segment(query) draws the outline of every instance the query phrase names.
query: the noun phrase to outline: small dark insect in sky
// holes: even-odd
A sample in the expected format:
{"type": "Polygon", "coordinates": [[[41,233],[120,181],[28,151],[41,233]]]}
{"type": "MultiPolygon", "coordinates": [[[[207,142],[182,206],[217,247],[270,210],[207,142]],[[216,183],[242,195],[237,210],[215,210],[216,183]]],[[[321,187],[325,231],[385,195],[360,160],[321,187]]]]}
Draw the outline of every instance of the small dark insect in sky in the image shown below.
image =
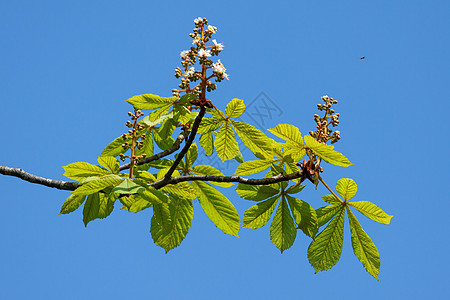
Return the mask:
{"type": "Polygon", "coordinates": [[[364,56],[359,59],[365,59],[365,56],[364,56]]]}

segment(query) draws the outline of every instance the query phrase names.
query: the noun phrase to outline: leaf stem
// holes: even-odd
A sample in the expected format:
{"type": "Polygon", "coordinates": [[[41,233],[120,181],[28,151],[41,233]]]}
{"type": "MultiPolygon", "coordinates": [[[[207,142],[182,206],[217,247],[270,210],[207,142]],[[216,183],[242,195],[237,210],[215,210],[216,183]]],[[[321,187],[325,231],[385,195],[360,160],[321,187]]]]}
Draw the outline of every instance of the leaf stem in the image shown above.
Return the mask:
{"type": "Polygon", "coordinates": [[[336,193],[328,186],[319,174],[317,174],[319,179],[326,188],[341,202],[344,203],[346,203],[339,198],[341,197],[338,197],[336,193]]]}

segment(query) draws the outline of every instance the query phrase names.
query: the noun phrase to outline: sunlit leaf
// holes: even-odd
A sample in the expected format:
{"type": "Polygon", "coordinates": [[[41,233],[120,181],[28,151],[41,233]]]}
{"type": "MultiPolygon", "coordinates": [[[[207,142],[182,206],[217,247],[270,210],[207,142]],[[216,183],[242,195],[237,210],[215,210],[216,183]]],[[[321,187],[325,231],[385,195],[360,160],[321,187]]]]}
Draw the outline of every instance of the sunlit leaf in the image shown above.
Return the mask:
{"type": "Polygon", "coordinates": [[[198,149],[196,143],[195,144],[194,142],[188,150],[185,156],[186,166],[186,168],[190,169],[196,160],[198,156],[198,149]]]}
{"type": "Polygon", "coordinates": [[[275,208],[279,198],[281,197],[278,194],[277,196],[261,202],[251,207],[244,212],[243,223],[243,228],[257,229],[263,226],[267,223],[270,218],[272,213],[275,208]]]}
{"type": "Polygon", "coordinates": [[[82,196],[71,194],[66,200],[63,204],[61,210],[59,214],[68,214],[74,211],[84,202],[86,197],[85,195],[80,195],[82,196]]]}
{"type": "Polygon", "coordinates": [[[111,173],[116,174],[118,173],[119,169],[120,163],[115,157],[109,156],[99,156],[97,160],[101,166],[102,166],[109,170],[111,173]]]}
{"type": "Polygon", "coordinates": [[[202,135],[201,136],[199,140],[199,143],[203,148],[207,157],[213,154],[214,148],[214,141],[213,134],[210,132],[209,132],[202,135]]]}
{"type": "Polygon", "coordinates": [[[298,128],[293,125],[287,124],[278,124],[275,128],[269,129],[268,130],[268,131],[290,143],[296,145],[299,151],[300,150],[304,148],[303,138],[302,137],[301,133],[298,128]]]}
{"type": "Polygon", "coordinates": [[[217,154],[222,161],[227,161],[225,160],[233,159],[239,152],[239,147],[233,130],[229,122],[225,122],[223,126],[219,130],[214,142],[214,146],[216,150],[217,154]]]}
{"type": "Polygon", "coordinates": [[[245,162],[238,166],[234,174],[245,175],[253,174],[261,172],[269,168],[270,167],[276,162],[280,161],[280,159],[268,159],[264,160],[259,160],[245,161],[245,162]]]}
{"type": "Polygon", "coordinates": [[[155,244],[165,249],[166,253],[170,250],[180,245],[188,232],[193,216],[193,208],[192,201],[181,199],[175,197],[168,203],[159,204],[154,206],[154,214],[151,220],[151,227],[150,231],[155,244]]]}
{"type": "Polygon", "coordinates": [[[278,147],[278,144],[274,140],[269,138],[262,132],[253,126],[249,124],[233,120],[229,120],[239,137],[246,147],[252,151],[258,158],[267,158],[272,159],[275,154],[274,148],[278,147]]]}
{"type": "Polygon", "coordinates": [[[292,246],[295,240],[297,231],[296,226],[290,212],[286,199],[283,197],[278,207],[270,227],[270,236],[273,243],[279,250],[280,248],[281,253],[292,246]]]}
{"type": "Polygon", "coordinates": [[[338,152],[334,150],[334,146],[330,145],[323,144],[319,142],[312,137],[308,135],[304,137],[306,144],[314,153],[325,161],[332,164],[339,166],[346,167],[352,165],[352,164],[345,156],[338,152]]]}
{"type": "Polygon", "coordinates": [[[177,98],[178,97],[169,97],[169,98],[157,96],[158,95],[148,94],[142,94],[144,95],[140,95],[134,96],[125,101],[129,103],[135,107],[133,108],[145,110],[160,108],[168,104],[172,104],[177,98]]]}
{"type": "Polygon", "coordinates": [[[109,174],[101,177],[98,179],[90,181],[89,182],[82,185],[75,190],[74,189],[73,194],[78,195],[89,195],[104,189],[104,188],[117,185],[123,181],[124,179],[117,175],[113,174],[109,174]]]}
{"type": "Polygon", "coordinates": [[[245,106],[244,101],[240,99],[234,98],[227,104],[225,112],[228,118],[236,118],[242,115],[245,110],[245,106]]]}
{"type": "Polygon", "coordinates": [[[347,201],[354,197],[357,191],[357,184],[352,179],[346,178],[342,178],[340,179],[339,179],[336,185],[336,189],[339,194],[347,201]]]}
{"type": "Polygon", "coordinates": [[[325,202],[332,204],[339,204],[343,202],[337,198],[333,195],[331,194],[327,194],[329,195],[325,195],[321,197],[325,202]]]}
{"type": "Polygon", "coordinates": [[[352,245],[355,256],[359,259],[367,271],[378,280],[378,277],[380,265],[380,256],[378,251],[375,245],[371,239],[364,230],[348,206],[347,209],[350,224],[352,245]]]}
{"type": "Polygon", "coordinates": [[[205,182],[198,181],[194,181],[193,184],[196,187],[199,201],[201,206],[212,222],[226,234],[237,236],[240,228],[240,218],[238,212],[231,202],[222,194],[217,190],[205,182]]]}
{"type": "Polygon", "coordinates": [[[212,117],[204,117],[201,121],[200,125],[197,132],[200,134],[205,134],[216,130],[221,127],[224,122],[222,118],[212,117]]]}
{"type": "Polygon", "coordinates": [[[303,188],[307,185],[296,184],[292,186],[286,191],[289,194],[296,194],[303,190],[303,188]]]}
{"type": "Polygon", "coordinates": [[[145,190],[142,186],[135,183],[134,183],[132,179],[126,178],[128,179],[124,179],[121,183],[117,185],[113,188],[113,192],[120,195],[127,194],[136,194],[144,191],[145,190]]]}
{"type": "Polygon", "coordinates": [[[344,208],[342,207],[341,209],[322,232],[317,235],[310,245],[307,253],[310,264],[315,268],[315,272],[321,271],[329,269],[337,263],[341,255],[343,244],[344,221],[345,219],[344,208]]]}
{"type": "Polygon", "coordinates": [[[274,188],[270,186],[262,185],[250,185],[239,183],[236,189],[236,191],[240,197],[249,200],[260,201],[268,198],[278,194],[279,190],[274,188]]]}
{"type": "Polygon", "coordinates": [[[63,167],[65,171],[63,175],[71,179],[76,180],[81,180],[88,177],[97,176],[101,176],[105,175],[110,174],[110,172],[98,166],[90,164],[86,162],[75,162],[63,167]]]}
{"type": "Polygon", "coordinates": [[[347,204],[355,208],[364,215],[369,218],[377,222],[384,224],[390,224],[390,220],[394,216],[386,214],[383,210],[376,205],[371,202],[367,201],[360,201],[356,202],[350,202],[347,204]]]}
{"type": "Polygon", "coordinates": [[[307,203],[301,200],[288,195],[286,195],[289,204],[296,223],[297,223],[299,228],[309,237],[314,238],[318,230],[318,224],[317,220],[316,211],[307,203]]]}
{"type": "Polygon", "coordinates": [[[86,227],[90,221],[100,218],[105,218],[113,211],[115,198],[114,194],[108,195],[103,194],[105,193],[95,193],[88,196],[83,210],[83,221],[86,227]]]}
{"type": "Polygon", "coordinates": [[[330,219],[334,217],[337,212],[342,208],[342,204],[340,203],[336,203],[338,204],[327,205],[329,206],[322,207],[316,210],[316,214],[318,222],[318,227],[320,227],[326,224],[330,219]]]}

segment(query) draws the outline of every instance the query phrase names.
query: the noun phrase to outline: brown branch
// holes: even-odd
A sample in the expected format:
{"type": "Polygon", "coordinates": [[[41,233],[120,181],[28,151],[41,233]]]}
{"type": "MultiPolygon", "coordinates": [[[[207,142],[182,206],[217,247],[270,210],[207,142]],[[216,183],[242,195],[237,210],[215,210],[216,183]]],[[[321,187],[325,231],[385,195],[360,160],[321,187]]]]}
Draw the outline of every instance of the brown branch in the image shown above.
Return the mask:
{"type": "Polygon", "coordinates": [[[0,166],[0,174],[17,177],[28,182],[43,185],[49,187],[56,188],[62,190],[68,190],[73,191],[78,187],[78,183],[74,182],[68,182],[59,180],[55,180],[46,178],[31,174],[19,168],[13,168],[4,166],[0,166]]]}
{"type": "MultiPolygon", "coordinates": [[[[180,145],[184,139],[188,136],[189,132],[187,131],[183,131],[177,138],[173,146],[166,150],[150,157],[145,158],[145,159],[135,163],[136,166],[148,163],[169,155],[176,151],[180,148],[180,145]]],[[[127,163],[128,164],[124,164],[119,167],[119,171],[122,171],[126,169],[129,169],[131,164],[127,163]]]]}
{"type": "Polygon", "coordinates": [[[168,180],[164,178],[150,184],[149,185],[157,189],[159,189],[169,184],[176,184],[181,182],[190,181],[202,181],[225,182],[234,182],[246,184],[251,185],[266,185],[294,179],[301,178],[304,170],[302,170],[289,174],[284,175],[282,173],[272,177],[259,179],[252,179],[244,178],[240,176],[223,176],[201,175],[192,175],[176,177],[172,177],[168,180]]]}
{"type": "Polygon", "coordinates": [[[201,106],[201,109],[194,122],[188,139],[185,144],[185,145],[182,150],[178,155],[175,161],[167,173],[165,174],[164,181],[167,181],[171,179],[171,176],[184,156],[187,152],[194,140],[198,129],[202,119],[205,114],[206,110],[206,106],[201,106]]]}

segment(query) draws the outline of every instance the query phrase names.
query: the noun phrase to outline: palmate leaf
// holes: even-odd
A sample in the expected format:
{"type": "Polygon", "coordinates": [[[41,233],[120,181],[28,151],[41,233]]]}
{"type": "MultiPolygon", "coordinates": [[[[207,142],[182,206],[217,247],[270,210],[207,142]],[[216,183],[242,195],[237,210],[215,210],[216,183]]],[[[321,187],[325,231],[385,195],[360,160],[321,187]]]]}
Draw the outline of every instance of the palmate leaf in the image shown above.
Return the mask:
{"type": "Polygon", "coordinates": [[[99,156],[97,160],[101,166],[102,166],[109,170],[111,173],[116,174],[119,172],[120,163],[115,157],[111,156],[99,156]]]}
{"type": "Polygon", "coordinates": [[[201,206],[212,222],[226,234],[237,236],[240,228],[240,218],[236,209],[230,201],[221,193],[207,183],[199,181],[194,181],[193,184],[197,190],[198,198],[201,206]]]}
{"type": "Polygon", "coordinates": [[[110,215],[114,207],[114,203],[116,198],[114,193],[108,194],[97,192],[88,196],[83,210],[83,221],[86,227],[90,221],[100,218],[105,218],[110,215]]]}
{"type": "Polygon", "coordinates": [[[206,156],[209,156],[213,154],[214,150],[214,140],[213,135],[211,132],[207,132],[209,133],[202,134],[199,140],[199,144],[201,145],[205,152],[206,156]]]}
{"type": "Polygon", "coordinates": [[[315,268],[315,272],[321,271],[329,269],[337,263],[341,255],[343,244],[343,236],[345,215],[343,206],[341,209],[322,232],[311,242],[307,253],[310,264],[315,268]]]}
{"type": "Polygon", "coordinates": [[[360,201],[356,202],[350,202],[347,204],[355,208],[364,215],[369,218],[379,223],[389,225],[390,221],[393,216],[391,215],[386,214],[383,210],[376,205],[371,202],[367,201],[360,201]]]}
{"type": "Polygon", "coordinates": [[[221,118],[215,117],[204,117],[201,121],[200,125],[198,129],[198,133],[201,134],[205,134],[216,130],[222,126],[224,122],[225,121],[221,118]]]}
{"type": "Polygon", "coordinates": [[[110,186],[115,186],[124,181],[124,179],[117,175],[113,174],[108,174],[110,175],[105,175],[97,179],[91,180],[87,183],[83,184],[75,190],[74,189],[73,194],[78,195],[87,195],[95,193],[106,188],[110,186]]]}
{"type": "Polygon", "coordinates": [[[145,110],[156,109],[164,106],[170,103],[171,104],[178,99],[176,98],[178,97],[168,97],[168,98],[155,95],[151,94],[142,94],[144,95],[140,95],[134,96],[125,101],[129,103],[135,107],[133,108],[145,110]]]}
{"type": "Polygon", "coordinates": [[[299,150],[303,148],[304,148],[304,144],[303,139],[301,133],[298,128],[293,125],[287,124],[278,124],[275,128],[269,129],[268,130],[268,131],[290,143],[292,145],[296,145],[296,146],[299,150]]]}
{"type": "Polygon", "coordinates": [[[319,142],[312,137],[308,135],[304,137],[307,147],[311,149],[315,154],[325,161],[332,164],[339,166],[346,167],[352,165],[352,164],[345,156],[338,152],[334,150],[334,146],[330,145],[323,144],[319,142]]]}
{"type": "Polygon", "coordinates": [[[185,160],[186,168],[189,169],[190,169],[196,160],[198,156],[198,149],[196,143],[193,143],[189,149],[188,150],[184,158],[185,160]]]}
{"type": "Polygon", "coordinates": [[[275,208],[279,198],[282,196],[278,195],[277,196],[261,202],[251,207],[244,212],[243,223],[243,228],[257,229],[263,226],[267,223],[270,218],[272,213],[275,208]]]}
{"type": "Polygon", "coordinates": [[[274,140],[267,137],[264,133],[253,126],[247,123],[237,121],[233,120],[230,120],[231,124],[241,140],[247,148],[253,152],[257,157],[262,159],[265,158],[272,159],[276,155],[276,151],[273,149],[278,147],[278,144],[274,140]]]}
{"type": "Polygon", "coordinates": [[[260,201],[276,195],[279,194],[279,190],[274,188],[270,186],[262,185],[261,186],[255,185],[250,185],[239,183],[236,189],[236,191],[240,197],[244,199],[256,201],[260,201]]]}
{"type": "Polygon", "coordinates": [[[234,174],[244,175],[248,175],[258,173],[263,171],[267,169],[273,165],[271,164],[273,164],[281,160],[282,159],[266,159],[264,160],[257,160],[247,161],[238,166],[234,174]]]}
{"type": "Polygon", "coordinates": [[[63,175],[71,179],[76,180],[81,180],[88,177],[97,176],[101,176],[105,175],[110,174],[110,171],[104,169],[98,166],[85,162],[75,162],[63,167],[65,171],[63,175]]]}
{"type": "Polygon", "coordinates": [[[228,118],[236,118],[242,115],[246,108],[243,100],[235,98],[234,98],[227,104],[225,112],[228,118]]]}
{"type": "Polygon", "coordinates": [[[359,259],[367,271],[369,273],[378,280],[378,277],[380,265],[380,256],[378,251],[375,245],[371,239],[366,233],[348,206],[347,211],[349,219],[351,234],[352,245],[355,256],[359,259]]]}
{"type": "Polygon", "coordinates": [[[341,196],[347,201],[354,197],[357,191],[357,184],[352,179],[346,178],[342,178],[338,180],[336,185],[336,189],[341,196]]]}
{"type": "Polygon", "coordinates": [[[286,199],[283,197],[278,207],[275,215],[272,221],[270,228],[270,233],[271,239],[274,245],[283,253],[283,251],[291,247],[295,240],[297,231],[296,226],[290,212],[286,199]]]}
{"type": "Polygon", "coordinates": [[[133,194],[135,195],[123,196],[119,198],[120,201],[123,205],[121,209],[122,210],[126,210],[130,212],[136,213],[150,207],[152,207],[152,203],[151,203],[143,198],[138,194],[133,194]]]}
{"type": "Polygon", "coordinates": [[[329,194],[327,195],[325,195],[321,197],[325,202],[332,204],[338,204],[342,203],[342,201],[334,196],[335,195],[329,194]]]}
{"type": "Polygon", "coordinates": [[[171,202],[159,204],[154,206],[154,214],[151,220],[151,227],[150,231],[155,244],[165,249],[166,253],[172,249],[180,245],[182,241],[185,237],[191,225],[193,214],[193,208],[192,201],[178,198],[176,197],[171,197],[171,202]]]}
{"type": "Polygon", "coordinates": [[[132,179],[126,178],[121,183],[117,185],[113,188],[113,192],[119,195],[130,194],[135,194],[143,192],[145,188],[138,184],[134,183],[132,179]]]}
{"type": "Polygon", "coordinates": [[[309,204],[301,200],[288,195],[285,195],[287,199],[296,223],[297,223],[299,228],[309,237],[314,238],[318,230],[318,223],[317,219],[316,212],[309,204]]]}
{"type": "MultiPolygon", "coordinates": [[[[196,165],[190,169],[191,172],[197,175],[203,175],[220,176],[224,176],[224,174],[217,169],[211,166],[207,165],[196,165]]],[[[233,185],[233,183],[229,182],[218,182],[210,181],[211,184],[223,187],[229,187],[233,185]]]]}
{"type": "Polygon", "coordinates": [[[71,194],[66,200],[63,204],[61,210],[59,214],[68,214],[76,210],[84,202],[86,197],[85,195],[80,195],[82,196],[71,194]]]}
{"type": "Polygon", "coordinates": [[[214,142],[214,146],[219,157],[223,162],[227,160],[235,158],[239,153],[239,147],[233,130],[229,122],[225,122],[223,126],[219,130],[214,142]]]}
{"type": "Polygon", "coordinates": [[[316,214],[318,223],[318,227],[320,227],[326,224],[331,218],[335,216],[338,211],[342,208],[342,204],[341,203],[338,203],[330,205],[323,207],[322,207],[316,210],[316,214]]]}

